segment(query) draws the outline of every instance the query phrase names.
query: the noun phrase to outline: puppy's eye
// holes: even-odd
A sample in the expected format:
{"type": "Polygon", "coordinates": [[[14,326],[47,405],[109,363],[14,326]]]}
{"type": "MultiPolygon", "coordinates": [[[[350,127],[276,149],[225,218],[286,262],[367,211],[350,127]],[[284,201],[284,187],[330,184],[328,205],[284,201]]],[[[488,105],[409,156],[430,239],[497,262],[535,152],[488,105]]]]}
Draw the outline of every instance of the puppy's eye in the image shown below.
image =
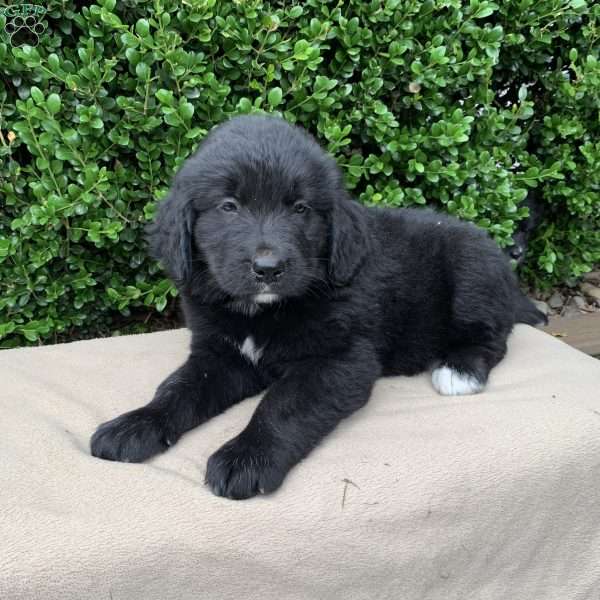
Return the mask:
{"type": "Polygon", "coordinates": [[[238,210],[238,205],[234,202],[229,200],[224,202],[220,205],[220,209],[225,212],[237,212],[238,210]]]}
{"type": "Polygon", "coordinates": [[[307,212],[308,212],[309,208],[307,205],[301,202],[298,202],[294,204],[293,209],[294,213],[299,214],[303,214],[307,212]]]}

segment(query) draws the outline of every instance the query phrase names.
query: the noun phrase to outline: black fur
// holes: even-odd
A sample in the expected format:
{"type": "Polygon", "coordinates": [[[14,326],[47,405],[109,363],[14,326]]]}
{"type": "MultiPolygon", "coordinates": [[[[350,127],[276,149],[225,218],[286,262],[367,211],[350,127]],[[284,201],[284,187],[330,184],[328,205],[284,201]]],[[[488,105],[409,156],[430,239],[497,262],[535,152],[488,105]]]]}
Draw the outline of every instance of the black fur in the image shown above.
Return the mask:
{"type": "Polygon", "coordinates": [[[209,459],[205,480],[215,494],[238,499],[276,490],[289,470],[344,418],[366,403],[376,378],[387,375],[412,375],[443,364],[484,384],[490,371],[504,357],[507,337],[515,322],[539,323],[544,318],[520,292],[514,275],[498,246],[479,228],[430,211],[366,209],[349,198],[336,165],[306,133],[276,118],[238,117],[215,129],[177,175],[168,198],[163,202],[150,233],[151,248],[178,286],[187,323],[193,334],[189,360],[162,383],[150,404],[99,426],[91,441],[92,455],[111,460],[139,462],[167,449],[184,433],[246,397],[267,390],[248,426],[209,459]],[[251,270],[257,252],[276,258],[286,271],[268,288],[251,270]],[[262,355],[252,358],[250,337],[262,355]]]}

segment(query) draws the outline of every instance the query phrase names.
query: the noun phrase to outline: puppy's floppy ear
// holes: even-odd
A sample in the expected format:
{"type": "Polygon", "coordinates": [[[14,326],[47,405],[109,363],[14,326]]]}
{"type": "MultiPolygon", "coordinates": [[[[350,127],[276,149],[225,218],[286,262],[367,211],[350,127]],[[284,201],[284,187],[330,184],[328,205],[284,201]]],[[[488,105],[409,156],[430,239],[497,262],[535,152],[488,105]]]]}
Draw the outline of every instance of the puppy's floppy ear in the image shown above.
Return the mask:
{"type": "Polygon", "coordinates": [[[147,236],[152,256],[160,261],[169,275],[176,283],[181,284],[187,281],[191,275],[192,257],[192,231],[194,220],[194,212],[192,203],[181,190],[175,181],[169,193],[160,204],[154,222],[147,227],[147,236]]]}
{"type": "Polygon", "coordinates": [[[355,202],[344,196],[335,200],[330,217],[329,279],[336,285],[345,285],[350,281],[366,256],[370,245],[364,209],[355,202]]]}

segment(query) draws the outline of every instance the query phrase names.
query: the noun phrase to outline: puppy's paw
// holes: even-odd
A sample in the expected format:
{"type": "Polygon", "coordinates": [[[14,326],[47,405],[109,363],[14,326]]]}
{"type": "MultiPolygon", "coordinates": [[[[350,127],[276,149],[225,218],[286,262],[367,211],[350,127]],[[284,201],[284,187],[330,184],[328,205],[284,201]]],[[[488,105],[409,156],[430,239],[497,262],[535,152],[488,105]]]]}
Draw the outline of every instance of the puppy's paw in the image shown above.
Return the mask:
{"type": "Polygon", "coordinates": [[[215,495],[237,500],[250,498],[258,494],[269,493],[278,488],[286,475],[287,469],[277,465],[277,458],[273,450],[265,450],[247,440],[243,433],[224,445],[208,459],[205,482],[211,489],[215,495]]]}
{"type": "Polygon", "coordinates": [[[462,373],[448,366],[444,365],[437,368],[432,372],[432,383],[437,392],[442,395],[466,395],[475,394],[481,392],[485,386],[485,382],[481,382],[476,376],[465,373],[462,373]]]}
{"type": "Polygon", "coordinates": [[[176,441],[175,436],[168,431],[165,415],[153,409],[143,407],[120,416],[99,426],[91,439],[91,452],[93,456],[108,460],[126,462],[141,462],[165,450],[176,441]]]}

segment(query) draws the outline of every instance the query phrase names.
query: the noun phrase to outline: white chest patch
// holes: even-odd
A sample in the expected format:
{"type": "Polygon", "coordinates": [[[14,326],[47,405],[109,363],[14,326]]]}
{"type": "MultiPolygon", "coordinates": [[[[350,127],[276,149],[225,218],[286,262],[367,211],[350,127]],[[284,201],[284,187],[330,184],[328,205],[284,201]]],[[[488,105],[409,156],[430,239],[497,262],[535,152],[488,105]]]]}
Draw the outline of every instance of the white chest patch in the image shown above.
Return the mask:
{"type": "Polygon", "coordinates": [[[239,348],[242,355],[244,356],[254,364],[256,365],[260,359],[263,352],[263,348],[258,348],[256,345],[252,336],[248,336],[243,343],[239,348]]]}
{"type": "Polygon", "coordinates": [[[272,293],[261,293],[254,296],[255,303],[264,304],[270,304],[276,302],[279,298],[278,294],[272,293]]]}
{"type": "Polygon", "coordinates": [[[443,395],[466,395],[480,393],[483,389],[485,385],[473,376],[461,373],[447,366],[442,366],[432,371],[432,383],[437,392],[443,395]]]}

